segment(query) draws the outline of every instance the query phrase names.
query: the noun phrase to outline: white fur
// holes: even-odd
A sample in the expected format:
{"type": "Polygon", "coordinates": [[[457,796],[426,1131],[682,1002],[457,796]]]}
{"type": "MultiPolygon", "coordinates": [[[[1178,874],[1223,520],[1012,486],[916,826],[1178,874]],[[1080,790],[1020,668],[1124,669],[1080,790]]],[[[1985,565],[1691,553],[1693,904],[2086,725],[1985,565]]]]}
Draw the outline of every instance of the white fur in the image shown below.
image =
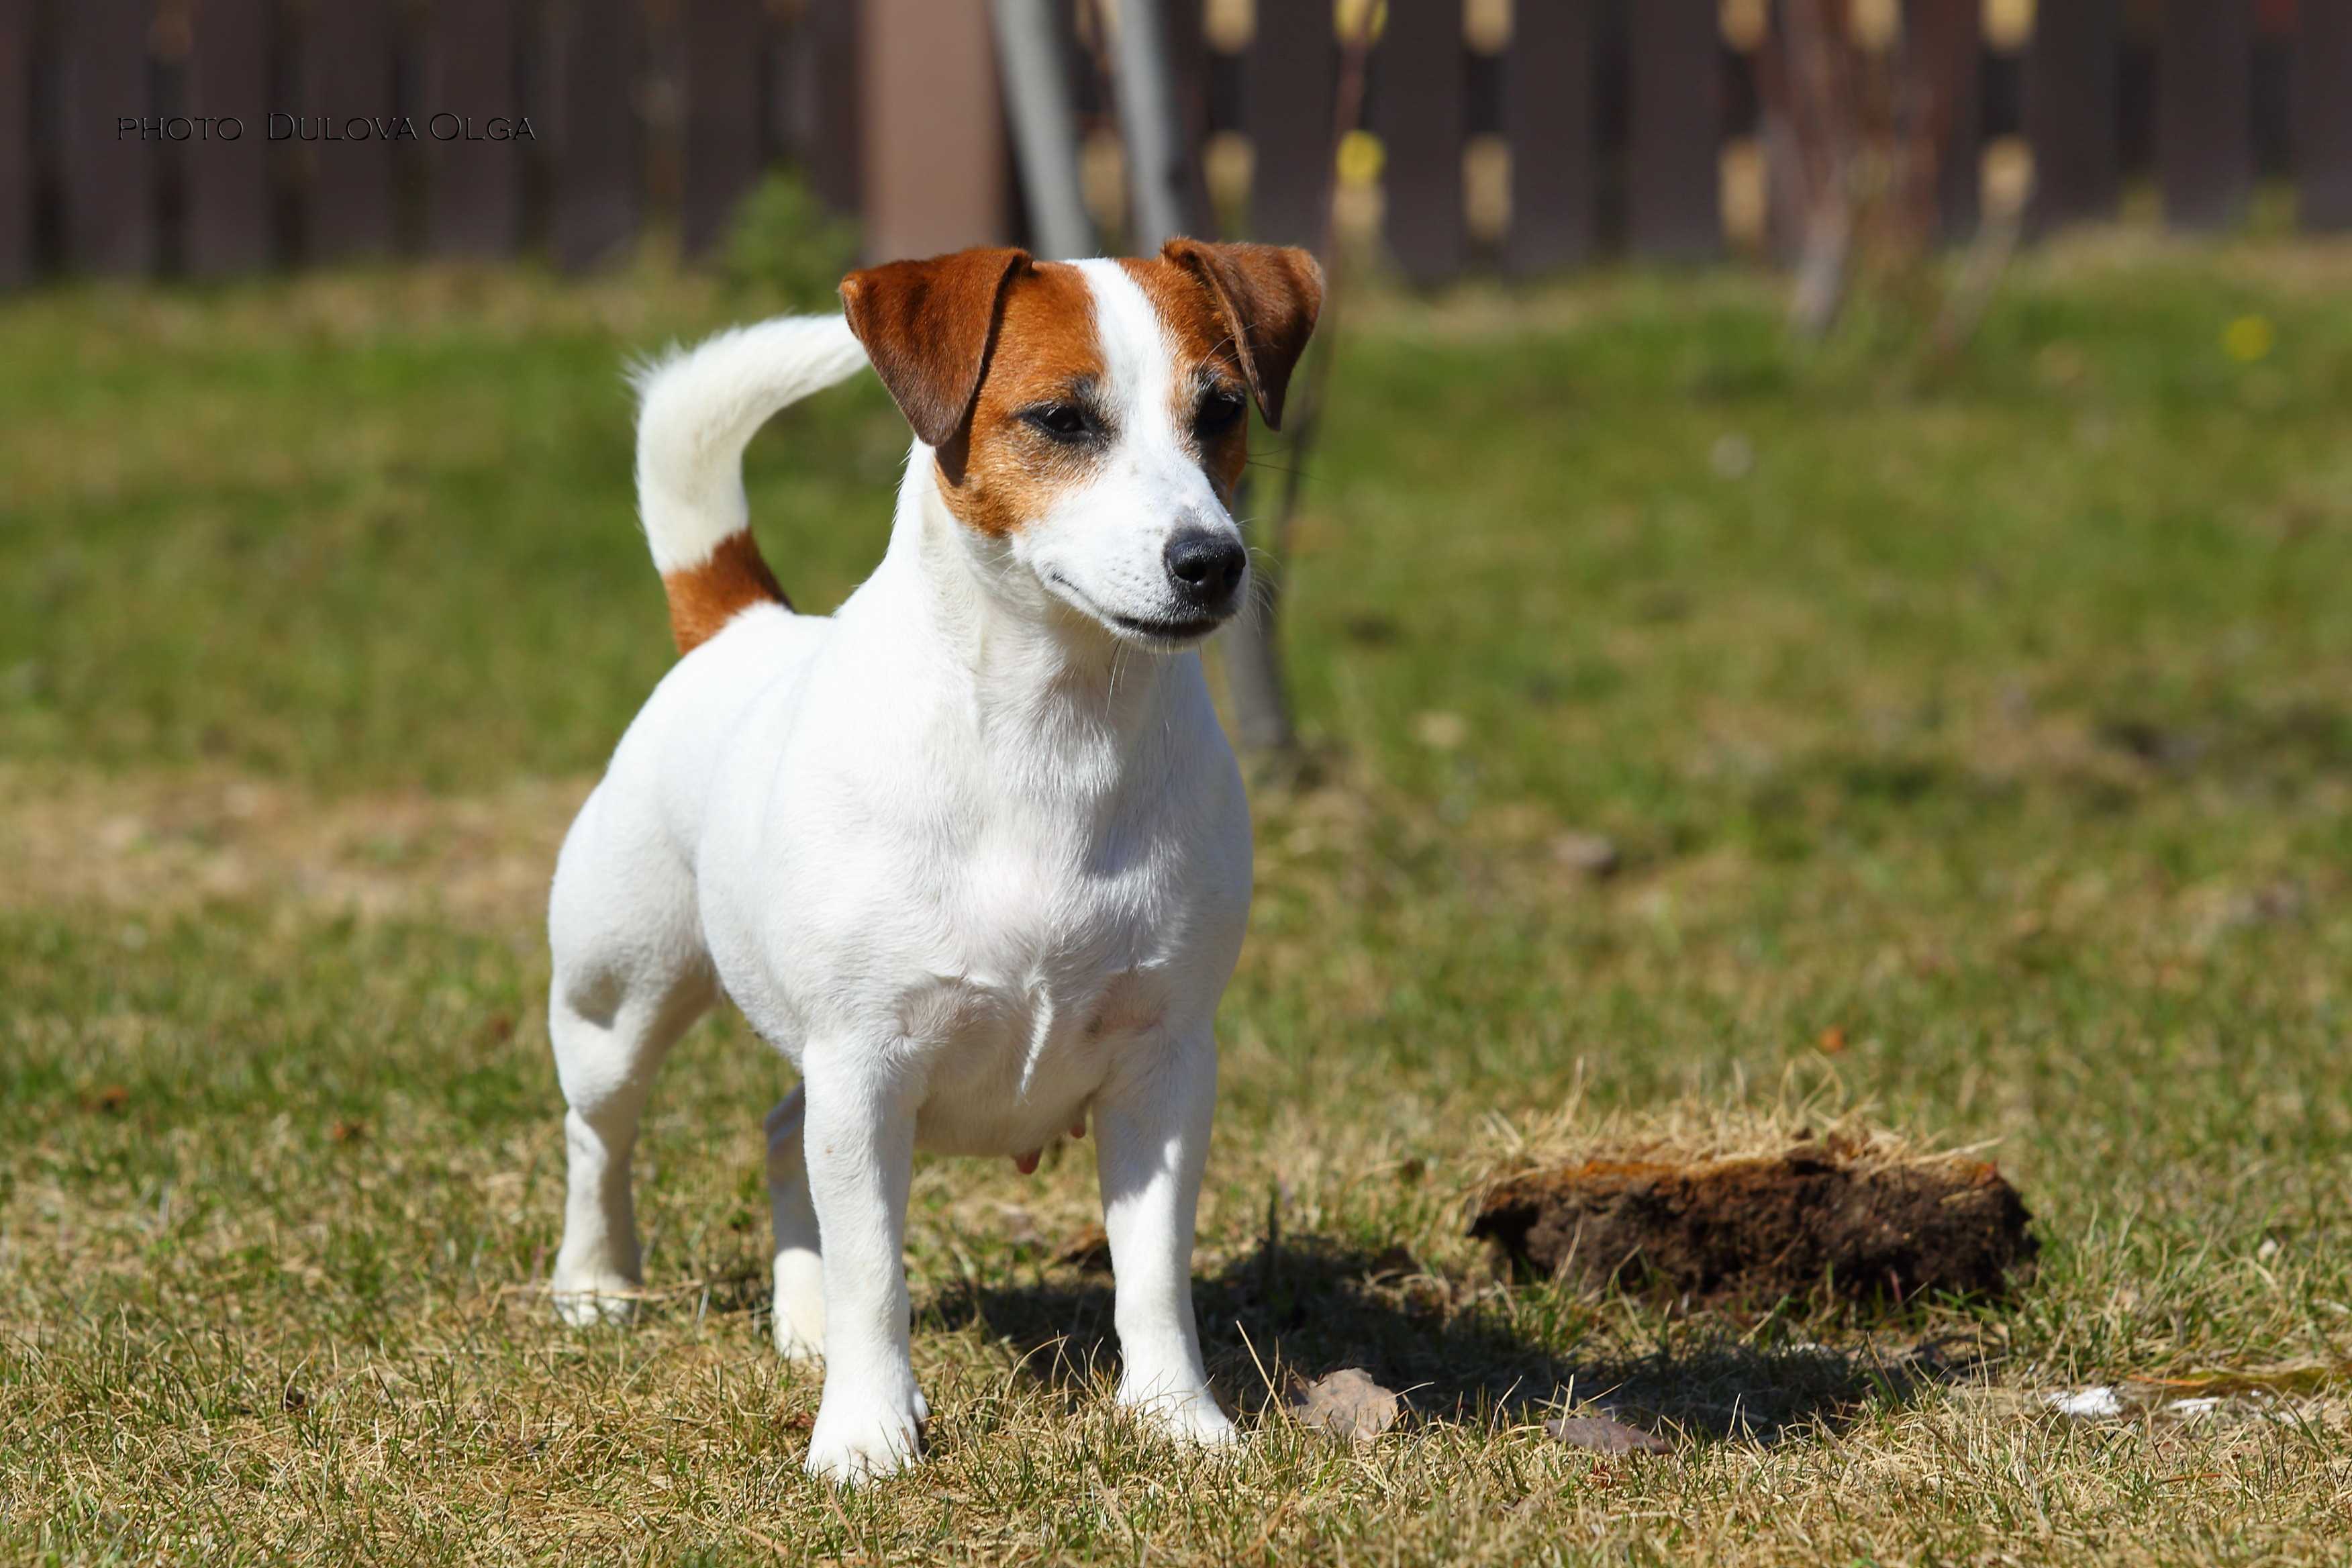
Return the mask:
{"type": "MultiPolygon", "coordinates": [[[[1109,623],[1171,615],[1161,550],[1178,527],[1234,528],[1173,416],[1168,335],[1141,293],[1113,264],[1087,264],[1119,435],[1092,479],[1003,543],[959,525],[939,495],[931,451],[915,445],[880,567],[829,619],[756,606],[680,661],[633,723],[565,842],[552,889],[551,1026],[567,1114],[571,1185],[552,1289],[567,1321],[625,1315],[640,1277],[627,1162],[641,1112],[666,1047],[723,991],[803,1079],[768,1120],[777,1344],[786,1355],[824,1355],[826,1377],[807,1468],[845,1481],[888,1472],[916,1457],[927,1409],[911,1371],[902,1240],[913,1151],[1019,1156],[1091,1117],[1116,1280],[1122,1401],[1167,1432],[1213,1444],[1234,1436],[1205,1380],[1189,1288],[1194,1215],[1215,1094],[1213,1014],[1239,951],[1251,888],[1246,802],[1193,649],[1109,623]]],[[[644,519],[657,565],[693,564],[743,521],[739,453],[768,412],[846,373],[856,346],[838,320],[775,321],[716,339],[648,378],[639,442],[644,519]]]]}

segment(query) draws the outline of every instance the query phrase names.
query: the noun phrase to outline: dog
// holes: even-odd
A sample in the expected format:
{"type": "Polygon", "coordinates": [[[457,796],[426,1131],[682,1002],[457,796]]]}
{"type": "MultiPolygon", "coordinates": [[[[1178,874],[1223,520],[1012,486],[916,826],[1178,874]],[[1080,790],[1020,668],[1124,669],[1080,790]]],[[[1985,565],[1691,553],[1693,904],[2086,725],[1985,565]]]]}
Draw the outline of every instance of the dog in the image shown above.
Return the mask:
{"type": "Polygon", "coordinates": [[[560,1316],[574,1325],[627,1316],[641,1279],[628,1166],[639,1121],[667,1047],[723,994],[801,1077],[766,1121],[777,1348],[824,1364],[806,1468],[839,1483],[887,1475],[919,1458],[928,1407],[911,1370],[903,1237],[915,1150],[1034,1160],[1054,1136],[1092,1129],[1115,1282],[1122,1405],[1161,1433],[1211,1446],[1235,1438],[1205,1376],[1191,1297],[1190,1261],[1217,1076],[1213,1019],[1238,955],[1252,889],[1252,834],[1241,778],[1205,686],[1198,647],[1246,603],[1252,565],[1232,510],[1253,402],[1272,428],[1322,303],[1321,270],[1303,250],[1176,239],[1152,259],[1045,263],[1016,248],[975,249],[855,272],[841,284],[844,316],[782,318],[724,333],[639,374],[636,477],[642,520],[682,656],[631,724],[563,843],[551,892],[551,1038],[568,1114],[565,1226],[551,1284],[560,1316]],[[871,363],[914,433],[883,561],[831,617],[794,614],[750,533],[740,455],[771,415],[871,363]]]}

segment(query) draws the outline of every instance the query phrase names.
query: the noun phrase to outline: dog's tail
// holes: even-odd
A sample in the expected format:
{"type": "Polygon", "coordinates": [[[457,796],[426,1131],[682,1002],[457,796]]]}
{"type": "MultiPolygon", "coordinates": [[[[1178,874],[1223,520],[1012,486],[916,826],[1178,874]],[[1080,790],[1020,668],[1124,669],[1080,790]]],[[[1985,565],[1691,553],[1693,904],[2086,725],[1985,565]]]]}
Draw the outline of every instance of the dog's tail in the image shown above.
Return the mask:
{"type": "Polygon", "coordinates": [[[756,429],[781,408],[847,378],[867,363],[866,353],[842,316],[780,318],[713,336],[693,348],[637,368],[631,378],[641,398],[637,424],[636,479],[642,524],[666,587],[674,637],[681,653],[711,637],[739,612],[759,602],[788,603],[751,534],[740,462],[756,429]]]}

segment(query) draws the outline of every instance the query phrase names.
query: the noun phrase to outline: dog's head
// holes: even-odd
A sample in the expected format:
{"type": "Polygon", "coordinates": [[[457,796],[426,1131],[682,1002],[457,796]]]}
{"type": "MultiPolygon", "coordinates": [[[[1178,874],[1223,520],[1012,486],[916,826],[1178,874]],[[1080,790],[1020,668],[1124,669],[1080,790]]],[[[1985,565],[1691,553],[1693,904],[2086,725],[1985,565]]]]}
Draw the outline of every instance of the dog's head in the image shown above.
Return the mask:
{"type": "Polygon", "coordinates": [[[1247,590],[1248,557],[1230,505],[1245,458],[1249,400],[1278,428],[1286,386],[1319,312],[1323,279],[1314,258],[1299,249],[1173,240],[1152,260],[1040,263],[1018,249],[977,249],[853,273],[841,287],[849,323],[936,466],[939,488],[982,570],[1024,595],[1037,590],[1129,642],[1168,649],[1199,641],[1238,610],[1247,590]]]}

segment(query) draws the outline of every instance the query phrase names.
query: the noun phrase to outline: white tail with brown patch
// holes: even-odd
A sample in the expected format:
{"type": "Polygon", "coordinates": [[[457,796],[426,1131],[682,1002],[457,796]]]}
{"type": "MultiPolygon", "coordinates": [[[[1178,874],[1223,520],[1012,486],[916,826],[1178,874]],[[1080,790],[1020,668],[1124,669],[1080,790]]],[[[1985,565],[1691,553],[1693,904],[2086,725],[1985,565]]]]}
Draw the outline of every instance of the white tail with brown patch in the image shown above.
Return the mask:
{"type": "Polygon", "coordinates": [[[724,333],[638,370],[631,378],[640,395],[636,466],[640,515],[654,561],[668,592],[673,630],[682,653],[706,639],[744,607],[784,599],[749,534],[748,505],[741,480],[741,456],[753,433],[780,409],[853,375],[867,363],[866,352],[840,316],[781,318],[724,333]]]}

